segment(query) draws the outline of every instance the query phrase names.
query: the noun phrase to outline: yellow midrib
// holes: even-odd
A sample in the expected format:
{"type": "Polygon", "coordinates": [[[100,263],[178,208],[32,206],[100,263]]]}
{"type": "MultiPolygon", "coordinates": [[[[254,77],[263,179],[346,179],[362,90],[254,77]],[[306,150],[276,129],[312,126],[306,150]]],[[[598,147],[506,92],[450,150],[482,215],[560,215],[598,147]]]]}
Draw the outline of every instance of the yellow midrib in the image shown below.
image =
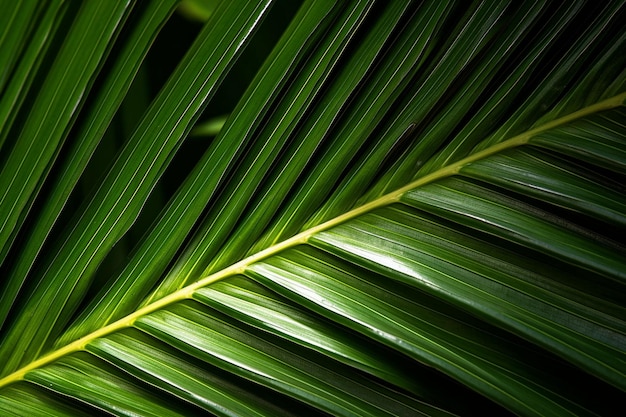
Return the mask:
{"type": "Polygon", "coordinates": [[[132,325],[139,318],[176,302],[191,298],[196,290],[226,277],[243,273],[249,265],[271,256],[281,251],[307,242],[309,238],[315,234],[328,229],[373,210],[393,203],[398,201],[404,193],[415,188],[458,173],[461,168],[466,165],[502,151],[525,144],[534,136],[545,131],[597,112],[621,106],[626,100],[626,92],[547,123],[539,127],[492,146],[416,180],[401,188],[319,225],[311,228],[242,260],[141,308],[133,313],[103,327],[63,347],[51,352],[32,362],[26,366],[0,379],[0,388],[9,384],[23,379],[26,373],[52,362],[68,354],[82,350],[91,341],[132,325]]]}

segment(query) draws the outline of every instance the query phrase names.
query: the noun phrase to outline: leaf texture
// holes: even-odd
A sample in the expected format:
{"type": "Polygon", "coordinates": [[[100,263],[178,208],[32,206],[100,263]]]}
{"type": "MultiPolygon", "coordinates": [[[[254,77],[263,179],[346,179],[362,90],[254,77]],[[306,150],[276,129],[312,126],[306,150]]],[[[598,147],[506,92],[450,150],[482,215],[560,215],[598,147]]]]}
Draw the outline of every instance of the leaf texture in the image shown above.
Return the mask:
{"type": "Polygon", "coordinates": [[[73,218],[67,215],[79,186],[125,109],[133,78],[141,82],[144,58],[175,4],[166,1],[104,11],[108,32],[74,89],[47,95],[52,82],[69,83],[61,68],[73,62],[63,51],[78,42],[77,56],[86,59],[75,28],[69,29],[50,70],[38,66],[31,70],[52,80],[38,96],[22,95],[32,82],[42,82],[25,68],[47,46],[44,32],[53,30],[62,18],[75,20],[77,28],[97,13],[86,6],[63,13],[55,1],[32,9],[49,25],[33,31],[7,85],[5,136],[18,126],[22,136],[2,146],[5,199],[20,210],[3,209],[4,280],[0,309],[0,411],[25,415],[356,415],[610,415],[621,407],[626,389],[626,133],[624,32],[625,3],[554,2],[324,1],[305,1],[284,23],[284,31],[213,139],[186,138],[198,119],[204,118],[232,68],[250,54],[257,36],[280,18],[281,2],[221,2],[195,40],[73,218]],[[99,279],[120,242],[134,232],[158,192],[165,202],[118,268],[99,279]],[[207,141],[170,194],[163,186],[191,140],[207,141]],[[46,151],[31,146],[41,135],[33,128],[58,119],[46,151]],[[45,153],[28,175],[25,163],[34,151],[45,153]],[[68,94],[78,102],[72,111],[59,104],[68,94]],[[82,109],[79,89],[89,95],[90,105],[82,109]]]}

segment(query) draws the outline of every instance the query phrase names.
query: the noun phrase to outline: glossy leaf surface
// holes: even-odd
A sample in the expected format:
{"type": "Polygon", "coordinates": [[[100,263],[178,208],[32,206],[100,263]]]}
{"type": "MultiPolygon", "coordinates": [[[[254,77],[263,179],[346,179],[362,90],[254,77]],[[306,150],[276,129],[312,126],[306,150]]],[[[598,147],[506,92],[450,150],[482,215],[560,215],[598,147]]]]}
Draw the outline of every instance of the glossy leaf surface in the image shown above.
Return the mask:
{"type": "Polygon", "coordinates": [[[0,33],[3,93],[0,97],[2,192],[0,343],[0,412],[21,415],[346,415],[609,415],[622,407],[626,389],[626,114],[625,3],[377,1],[222,2],[205,23],[193,23],[172,12],[176,3],[165,1],[74,5],[51,1],[10,6],[0,33]],[[178,21],[197,26],[189,43],[173,52],[160,51],[165,37],[182,40],[168,29],[178,21]],[[159,54],[172,61],[165,75],[152,62],[159,54]],[[221,120],[210,135],[195,135],[206,121],[221,120]]]}

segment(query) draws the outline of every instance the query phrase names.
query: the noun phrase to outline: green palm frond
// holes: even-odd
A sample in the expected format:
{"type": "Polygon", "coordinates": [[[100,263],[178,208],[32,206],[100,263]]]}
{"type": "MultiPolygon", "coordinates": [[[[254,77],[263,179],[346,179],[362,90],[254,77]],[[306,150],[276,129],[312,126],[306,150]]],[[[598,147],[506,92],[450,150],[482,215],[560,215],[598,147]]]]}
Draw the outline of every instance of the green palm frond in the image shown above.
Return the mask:
{"type": "Polygon", "coordinates": [[[625,2],[576,2],[305,1],[300,5],[274,0],[220,2],[184,54],[157,50],[166,28],[178,3],[174,0],[77,2],[50,1],[2,2],[0,21],[0,271],[0,410],[3,415],[362,415],[610,415],[624,403],[626,384],[626,44],[625,2]],[[173,68],[162,85],[152,79],[160,69],[151,61],[158,55],[173,68]],[[264,60],[249,81],[239,72],[253,66],[255,52],[264,60]]]}

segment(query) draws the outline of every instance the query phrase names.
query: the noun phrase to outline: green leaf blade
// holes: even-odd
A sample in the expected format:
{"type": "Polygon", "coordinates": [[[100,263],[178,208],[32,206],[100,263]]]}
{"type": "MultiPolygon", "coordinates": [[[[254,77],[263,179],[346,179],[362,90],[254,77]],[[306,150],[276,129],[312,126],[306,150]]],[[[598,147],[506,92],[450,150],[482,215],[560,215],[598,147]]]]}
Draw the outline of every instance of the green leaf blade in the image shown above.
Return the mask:
{"type": "Polygon", "coordinates": [[[85,211],[79,215],[76,223],[63,245],[60,253],[49,267],[50,275],[44,279],[24,309],[29,310],[29,318],[14,322],[0,349],[0,354],[9,356],[2,373],[8,373],[36,356],[52,342],[48,338],[54,327],[62,327],[74,310],[88,283],[89,277],[106,252],[134,222],[149,193],[171,155],[197,117],[206,100],[216,88],[223,75],[239,52],[268,7],[267,2],[242,8],[228,7],[225,13],[217,15],[222,19],[213,26],[209,26],[187,57],[187,65],[181,66],[179,73],[172,76],[170,83],[156,100],[151,109],[152,114],[146,115],[128,144],[121,152],[115,165],[104,180],[85,211]],[[217,33],[218,45],[214,44],[212,33],[217,33]],[[159,137],[160,141],[147,141],[147,137],[159,137]],[[22,343],[28,343],[28,348],[14,348],[22,343]],[[171,101],[165,100],[173,93],[177,98],[171,101]],[[27,326],[35,318],[36,326],[27,326]],[[198,72],[204,72],[207,77],[200,77],[198,72]],[[239,23],[233,25],[233,18],[239,23]],[[186,81],[178,86],[181,79],[186,81]]]}
{"type": "MultiPolygon", "coordinates": [[[[126,88],[159,25],[138,15],[170,3],[141,3],[113,31],[92,68],[92,77],[80,78],[86,106],[63,113],[54,139],[35,134],[31,139],[56,144],[33,169],[33,180],[18,197],[24,205],[5,241],[1,293],[0,363],[6,368],[0,382],[0,410],[10,414],[243,415],[611,415],[621,407],[626,389],[625,190],[624,32],[625,2],[387,2],[310,0],[302,4],[224,2],[203,29],[175,14],[148,52],[137,86],[126,88]],[[229,114],[215,139],[183,143],[198,118],[208,120],[229,114]],[[166,46],[180,35],[197,39],[187,56],[166,46]],[[127,142],[115,158],[111,152],[118,128],[127,142]],[[133,33],[141,33],[141,50],[127,53],[137,39],[133,33]],[[96,142],[100,150],[84,168],[96,142]],[[160,81],[178,64],[164,88],[160,81]],[[90,183],[97,185],[91,194],[81,194],[90,183]],[[129,132],[146,109],[135,133],[129,132]],[[149,108],[145,97],[157,97],[149,108]]],[[[46,77],[63,73],[61,52],[82,40],[64,25],[80,16],[79,6],[48,12],[51,1],[38,3],[36,15],[49,25],[39,30],[32,21],[0,106],[8,124],[0,133],[3,174],[14,175],[29,145],[11,132],[29,132],[29,109],[44,109],[46,77]],[[28,62],[47,64],[28,72],[28,62]]],[[[84,44],[74,52],[85,63],[93,52],[84,44]]],[[[111,14],[98,17],[104,27],[111,14]]]]}
{"type": "Polygon", "coordinates": [[[46,82],[38,97],[38,106],[30,112],[28,120],[7,162],[0,173],[0,187],[2,191],[0,198],[0,212],[2,216],[2,225],[0,229],[0,259],[4,259],[10,243],[14,237],[16,228],[20,227],[34,198],[33,194],[41,186],[42,176],[57,152],[83,98],[85,90],[93,80],[95,72],[100,65],[113,39],[130,7],[130,1],[112,4],[88,4],[83,7],[71,31],[69,39],[57,59],[58,64],[47,77],[46,82]],[[75,51],[85,47],[86,42],[90,42],[91,54],[76,54],[75,51]],[[41,142],[41,135],[45,131],[45,141],[41,142]],[[108,18],[100,19],[101,14],[108,18]]]}
{"type": "Polygon", "coordinates": [[[70,152],[69,163],[64,166],[46,201],[44,209],[33,226],[29,239],[20,254],[19,258],[9,273],[9,283],[0,297],[0,323],[4,322],[15,297],[25,281],[33,265],[62,210],[66,205],[71,191],[79,179],[102,137],[131,81],[157,32],[174,7],[175,1],[167,1],[153,2],[143,16],[142,29],[135,31],[128,41],[128,46],[120,55],[113,70],[96,102],[88,120],[82,125],[79,135],[84,139],[75,144],[70,152]]]}
{"type": "Polygon", "coordinates": [[[393,393],[382,386],[376,386],[353,375],[349,379],[335,368],[324,366],[319,360],[315,363],[296,353],[289,351],[287,346],[278,347],[258,336],[232,326],[218,315],[204,312],[195,305],[181,304],[172,307],[171,311],[163,311],[142,318],[136,323],[137,327],[156,337],[208,362],[272,388],[331,413],[339,415],[351,415],[355,413],[363,415],[393,415],[398,412],[411,414],[417,412],[418,403],[408,398],[404,398],[404,403],[393,399],[393,393]],[[188,331],[198,326],[202,326],[202,331],[188,331]],[[187,337],[192,334],[196,334],[191,338],[187,337]]]}

